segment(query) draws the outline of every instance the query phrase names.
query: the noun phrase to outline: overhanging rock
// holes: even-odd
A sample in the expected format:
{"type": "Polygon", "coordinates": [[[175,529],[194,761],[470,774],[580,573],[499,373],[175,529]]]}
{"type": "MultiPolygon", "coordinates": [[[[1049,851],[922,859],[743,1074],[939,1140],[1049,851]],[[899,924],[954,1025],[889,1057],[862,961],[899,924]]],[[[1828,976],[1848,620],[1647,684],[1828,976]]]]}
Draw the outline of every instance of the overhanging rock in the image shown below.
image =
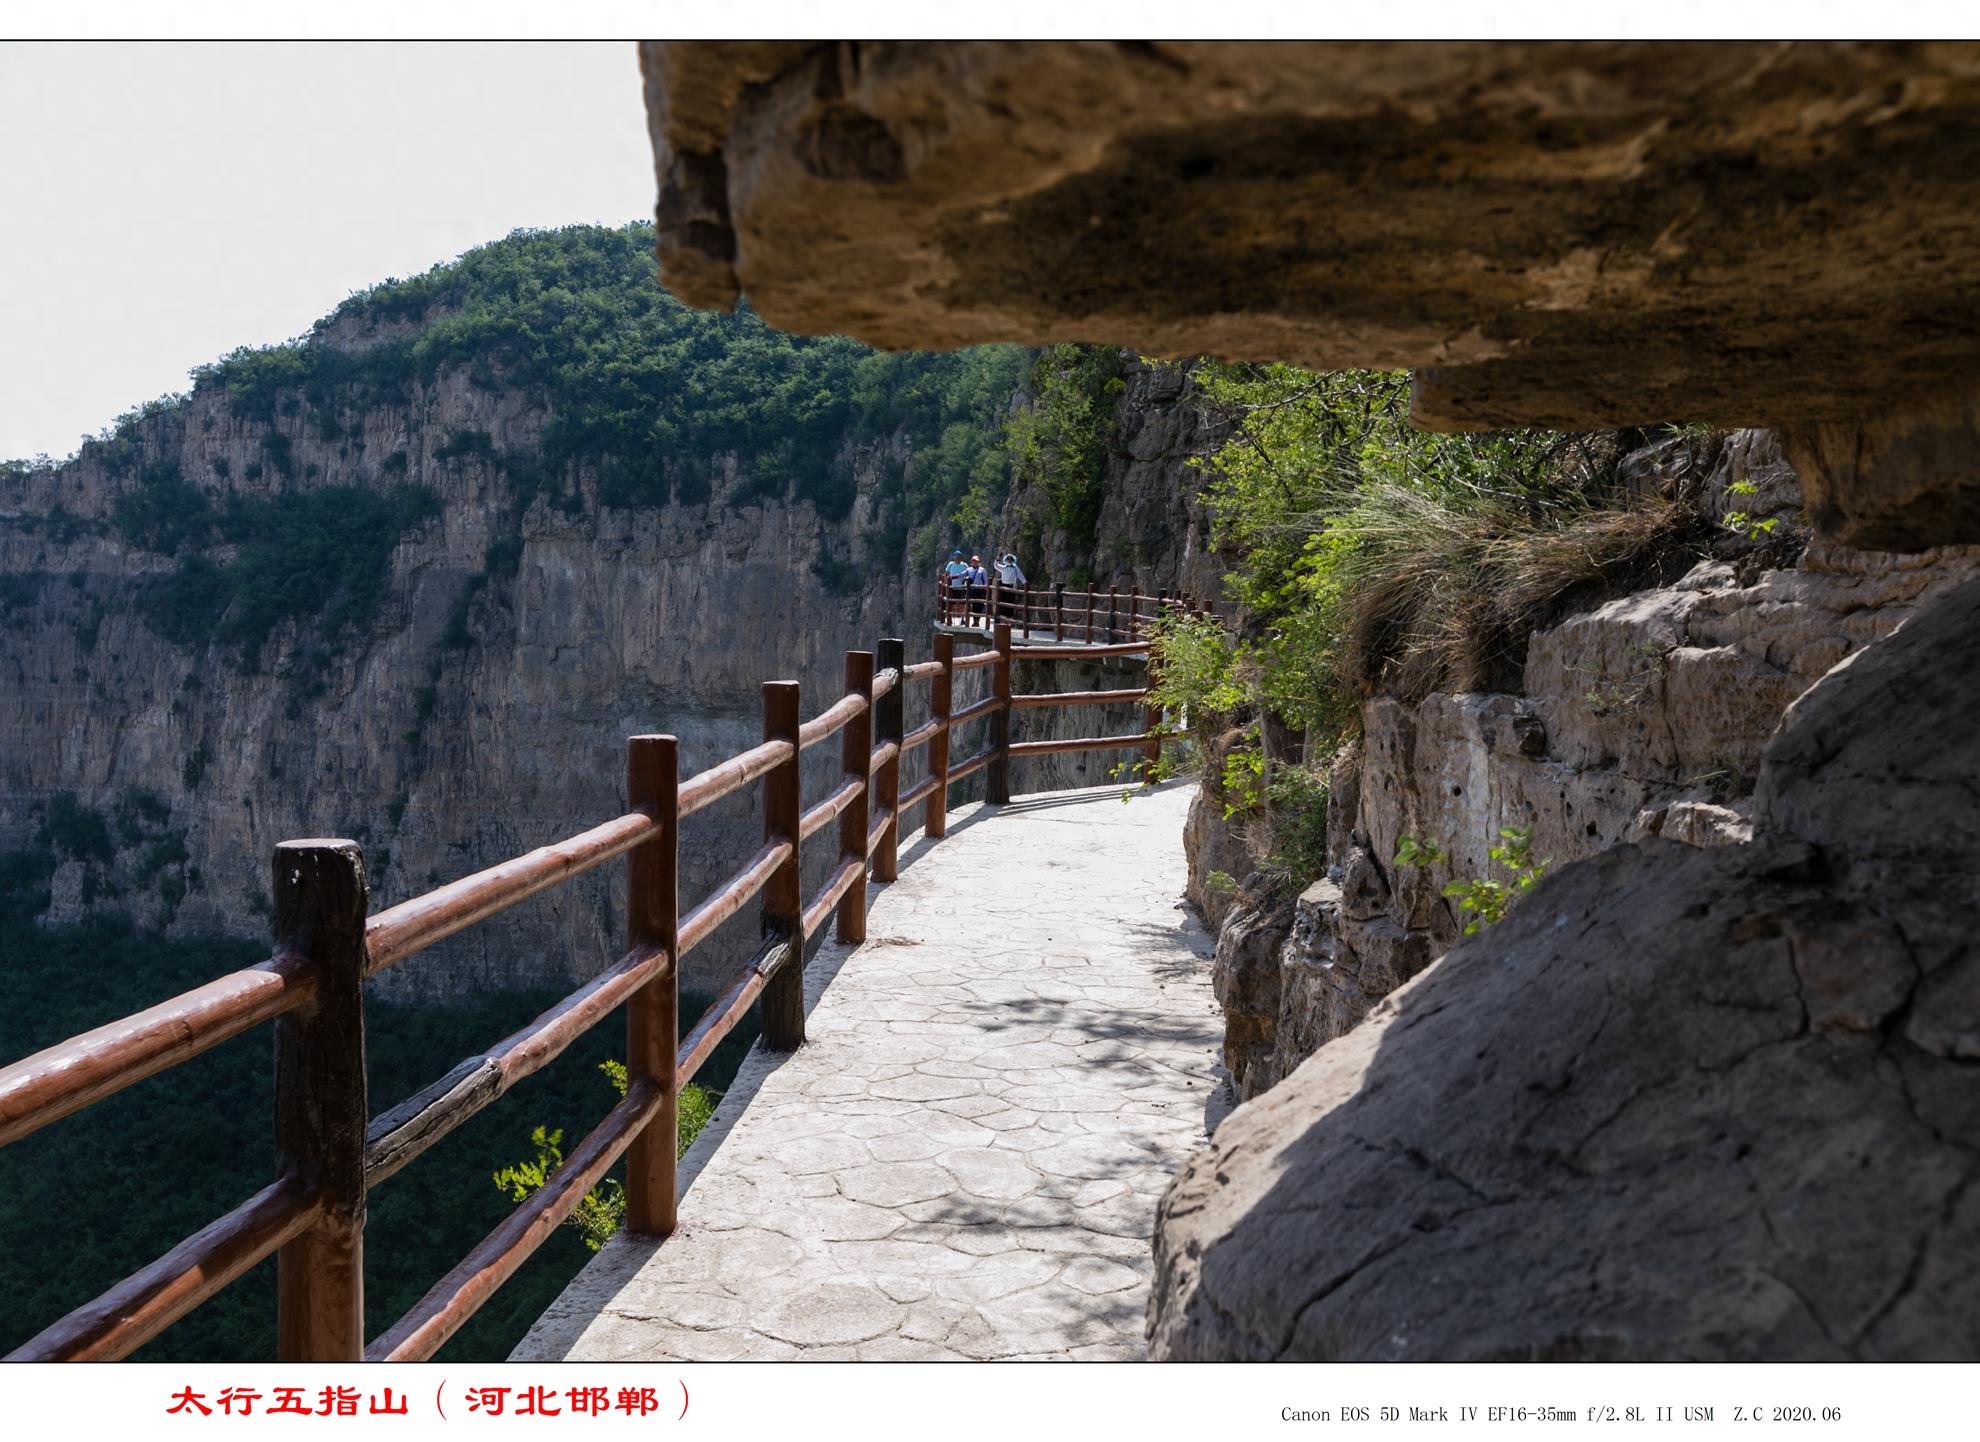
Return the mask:
{"type": "Polygon", "coordinates": [[[1602,426],[1684,418],[1738,425],[1833,421],[1916,408],[1923,391],[1971,369],[1980,340],[1980,53],[1974,45],[1492,43],[650,44],[642,51],[661,196],[659,247],[666,284],[695,305],[727,308],[743,293],[771,324],[903,347],[1080,339],[1162,353],[1418,369],[1417,417],[1429,427],[1602,426]]]}

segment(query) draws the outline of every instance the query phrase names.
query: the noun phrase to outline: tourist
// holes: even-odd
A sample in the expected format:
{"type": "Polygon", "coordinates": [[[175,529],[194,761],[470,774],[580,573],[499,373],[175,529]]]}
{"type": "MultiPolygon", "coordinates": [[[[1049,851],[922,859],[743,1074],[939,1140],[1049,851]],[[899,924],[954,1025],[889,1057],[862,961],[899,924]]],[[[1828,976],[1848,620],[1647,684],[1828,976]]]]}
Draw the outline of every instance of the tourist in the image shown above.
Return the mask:
{"type": "Polygon", "coordinates": [[[944,569],[946,596],[943,618],[945,622],[953,619],[957,613],[955,603],[966,595],[969,583],[970,567],[964,560],[960,549],[955,549],[944,569]]]}
{"type": "Polygon", "coordinates": [[[989,582],[988,572],[982,564],[980,556],[973,555],[970,559],[969,580],[971,591],[971,615],[982,620],[988,625],[985,608],[989,582]]]}

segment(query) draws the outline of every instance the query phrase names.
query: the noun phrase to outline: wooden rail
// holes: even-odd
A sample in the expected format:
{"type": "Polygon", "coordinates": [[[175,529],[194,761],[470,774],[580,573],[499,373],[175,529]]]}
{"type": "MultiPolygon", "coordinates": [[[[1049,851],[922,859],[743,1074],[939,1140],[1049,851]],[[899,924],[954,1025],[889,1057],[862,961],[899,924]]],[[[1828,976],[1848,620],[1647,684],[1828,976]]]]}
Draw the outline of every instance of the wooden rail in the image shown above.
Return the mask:
{"type": "Polygon", "coordinates": [[[991,630],[999,623],[1009,623],[1017,635],[1028,641],[1035,630],[1048,631],[1056,643],[1075,638],[1083,644],[1108,644],[1147,638],[1160,618],[1168,614],[1206,615],[1209,610],[1191,593],[1143,594],[1138,588],[1078,591],[1059,586],[1039,589],[1028,585],[1009,587],[994,579],[987,585],[955,585],[945,577],[935,578],[934,612],[940,625],[991,630]]]}
{"type": "Polygon", "coordinates": [[[1013,647],[1013,622],[1028,628],[1041,602],[1030,592],[986,598],[988,650],[958,658],[952,633],[936,633],[933,659],[909,665],[899,639],[845,657],[845,688],[817,717],[801,723],[797,682],[764,683],[762,743],[682,780],[673,736],[629,738],[626,814],[370,915],[362,849],[349,840],[284,841],[275,853],[273,957],[0,1069],[0,1145],[7,1144],[269,1020],[276,1024],[276,1179],[261,1192],[15,1350],[12,1360],[114,1359],[128,1354],[271,1254],[278,1256],[277,1355],[291,1361],[428,1359],[562,1222],[623,1154],[627,1159],[628,1230],[663,1237],[676,1226],[677,1097],[717,1046],[760,1000],[764,1046],[788,1049],[804,1041],[803,954],[829,917],[841,943],[865,939],[867,883],[894,880],[903,821],[917,813],[930,840],[944,837],[951,787],[983,769],[990,801],[1008,801],[1010,760],[1082,750],[1159,748],[1159,710],[1137,735],[1012,743],[1009,732],[1015,709],[1144,702],[1152,689],[1012,694],[1012,661],[1146,653],[1149,621],[1188,598],[1052,592],[1053,642],[1077,630],[1092,644],[1013,647]],[[623,1006],[627,1016],[628,1094],[550,1179],[369,1347],[362,1338],[362,1248],[367,1194],[623,1006]],[[627,949],[619,960],[526,1025],[375,1116],[368,1115],[361,982],[430,945],[622,855],[627,858],[627,949]],[[705,897],[683,910],[677,892],[680,826],[689,816],[762,781],[763,846],[705,897]],[[763,939],[747,964],[683,1036],[677,1007],[681,960],[755,901],[763,939]],[[807,810],[801,802],[800,753],[839,734],[842,779],[807,810]],[[837,822],[837,861],[814,896],[802,897],[802,854],[837,822]],[[987,667],[987,695],[958,709],[953,703],[955,674],[987,667]],[[986,720],[988,742],[958,763],[949,754],[956,729],[986,720]],[[905,694],[928,683],[927,720],[906,729],[905,694]],[[904,788],[900,768],[925,750],[922,777],[904,788]]]}

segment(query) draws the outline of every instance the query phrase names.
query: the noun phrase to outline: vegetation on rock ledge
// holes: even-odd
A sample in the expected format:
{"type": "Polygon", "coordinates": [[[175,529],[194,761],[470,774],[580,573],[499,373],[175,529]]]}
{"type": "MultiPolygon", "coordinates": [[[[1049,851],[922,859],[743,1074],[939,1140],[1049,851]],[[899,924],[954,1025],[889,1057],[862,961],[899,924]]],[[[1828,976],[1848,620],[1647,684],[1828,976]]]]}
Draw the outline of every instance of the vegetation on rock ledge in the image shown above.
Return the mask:
{"type": "Polygon", "coordinates": [[[1202,396],[1235,421],[1229,439],[1202,461],[1213,515],[1213,547],[1228,559],[1227,590],[1241,617],[1234,635],[1219,622],[1173,618],[1157,639],[1162,704],[1190,715],[1216,774],[1205,779],[1257,836],[1253,850],[1279,855],[1287,876],[1312,875],[1324,864],[1325,763],[1355,726],[1360,702],[1375,693],[1416,701],[1432,691],[1515,687],[1527,635],[1578,596],[1633,580],[1696,535],[1697,514],[1684,499],[1631,497],[1614,474],[1628,437],[1526,432],[1483,435],[1435,435],[1410,425],[1408,374],[1355,371],[1318,374],[1283,365],[1200,366],[1195,375],[1202,396]],[[1234,725],[1248,728],[1235,746],[1209,744],[1234,725]]]}

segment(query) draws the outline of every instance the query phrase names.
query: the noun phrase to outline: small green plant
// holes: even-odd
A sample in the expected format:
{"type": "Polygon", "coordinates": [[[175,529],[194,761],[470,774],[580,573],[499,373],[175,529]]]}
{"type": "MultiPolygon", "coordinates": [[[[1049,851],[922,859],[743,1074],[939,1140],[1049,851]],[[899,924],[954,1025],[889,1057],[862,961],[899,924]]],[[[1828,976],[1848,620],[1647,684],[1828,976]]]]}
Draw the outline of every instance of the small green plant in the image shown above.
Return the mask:
{"type": "Polygon", "coordinates": [[[1405,834],[1399,837],[1397,851],[1393,861],[1394,865],[1423,867],[1440,863],[1447,859],[1446,853],[1432,843],[1419,841],[1411,835],[1405,834]]]}
{"type": "Polygon", "coordinates": [[[1170,725],[1165,724],[1153,729],[1163,740],[1157,759],[1151,762],[1144,754],[1114,765],[1107,772],[1108,781],[1124,783],[1120,799],[1126,805],[1137,791],[1148,789],[1197,768],[1196,750],[1193,740],[1170,725]]]}
{"type": "Polygon", "coordinates": [[[1596,716],[1633,710],[1649,701],[1657,692],[1667,677],[1669,665],[1668,654],[1654,642],[1638,641],[1628,648],[1632,661],[1630,673],[1620,682],[1603,681],[1584,694],[1583,700],[1589,711],[1596,716]]]}
{"type": "MultiPolygon", "coordinates": [[[[494,1172],[493,1183],[514,1202],[520,1203],[539,1191],[563,1165],[562,1130],[538,1125],[531,1131],[530,1142],[534,1155],[494,1172]]],[[[622,1224],[627,1203],[624,1184],[609,1177],[585,1195],[566,1221],[580,1232],[589,1251],[598,1252],[622,1224]]],[[[678,1155],[683,1154],[710,1119],[719,1094],[691,1084],[682,1088],[678,1100],[678,1155]]],[[[626,1064],[608,1059],[599,1066],[621,1098],[626,1095],[630,1081],[626,1064]]]]}
{"type": "Polygon", "coordinates": [[[1239,882],[1227,872],[1220,870],[1213,870],[1205,876],[1204,885],[1206,890],[1215,895],[1233,895],[1239,890],[1239,882]]]}
{"type": "MultiPolygon", "coordinates": [[[[1750,541],[1756,541],[1772,534],[1779,524],[1779,517],[1771,517],[1760,521],[1744,510],[1733,510],[1725,513],[1722,519],[1723,526],[1750,541]]],[[[1747,478],[1729,484],[1727,494],[1745,497],[1758,494],[1758,485],[1747,478]]]]}
{"type": "MultiPolygon", "coordinates": [[[[1471,937],[1487,926],[1504,919],[1514,902],[1536,886],[1552,859],[1533,860],[1531,827],[1510,827],[1499,830],[1500,842],[1487,850],[1490,858],[1508,871],[1509,879],[1479,878],[1452,881],[1443,888],[1442,895],[1458,902],[1460,911],[1470,914],[1462,934],[1471,937]]],[[[1425,866],[1447,861],[1447,853],[1435,845],[1405,835],[1399,838],[1395,865],[1425,866]]]]}
{"type": "Polygon", "coordinates": [[[1509,881],[1481,878],[1452,882],[1444,888],[1444,895],[1457,901],[1461,911],[1471,914],[1462,934],[1474,935],[1485,927],[1504,919],[1513,903],[1535,886],[1551,861],[1531,859],[1531,828],[1517,827],[1500,830],[1501,843],[1489,848],[1488,855],[1510,873],[1509,881]]]}
{"type": "Polygon", "coordinates": [[[1225,759],[1221,780],[1224,798],[1223,817],[1227,821],[1258,808],[1265,796],[1263,749],[1239,748],[1228,753],[1225,759]]]}

